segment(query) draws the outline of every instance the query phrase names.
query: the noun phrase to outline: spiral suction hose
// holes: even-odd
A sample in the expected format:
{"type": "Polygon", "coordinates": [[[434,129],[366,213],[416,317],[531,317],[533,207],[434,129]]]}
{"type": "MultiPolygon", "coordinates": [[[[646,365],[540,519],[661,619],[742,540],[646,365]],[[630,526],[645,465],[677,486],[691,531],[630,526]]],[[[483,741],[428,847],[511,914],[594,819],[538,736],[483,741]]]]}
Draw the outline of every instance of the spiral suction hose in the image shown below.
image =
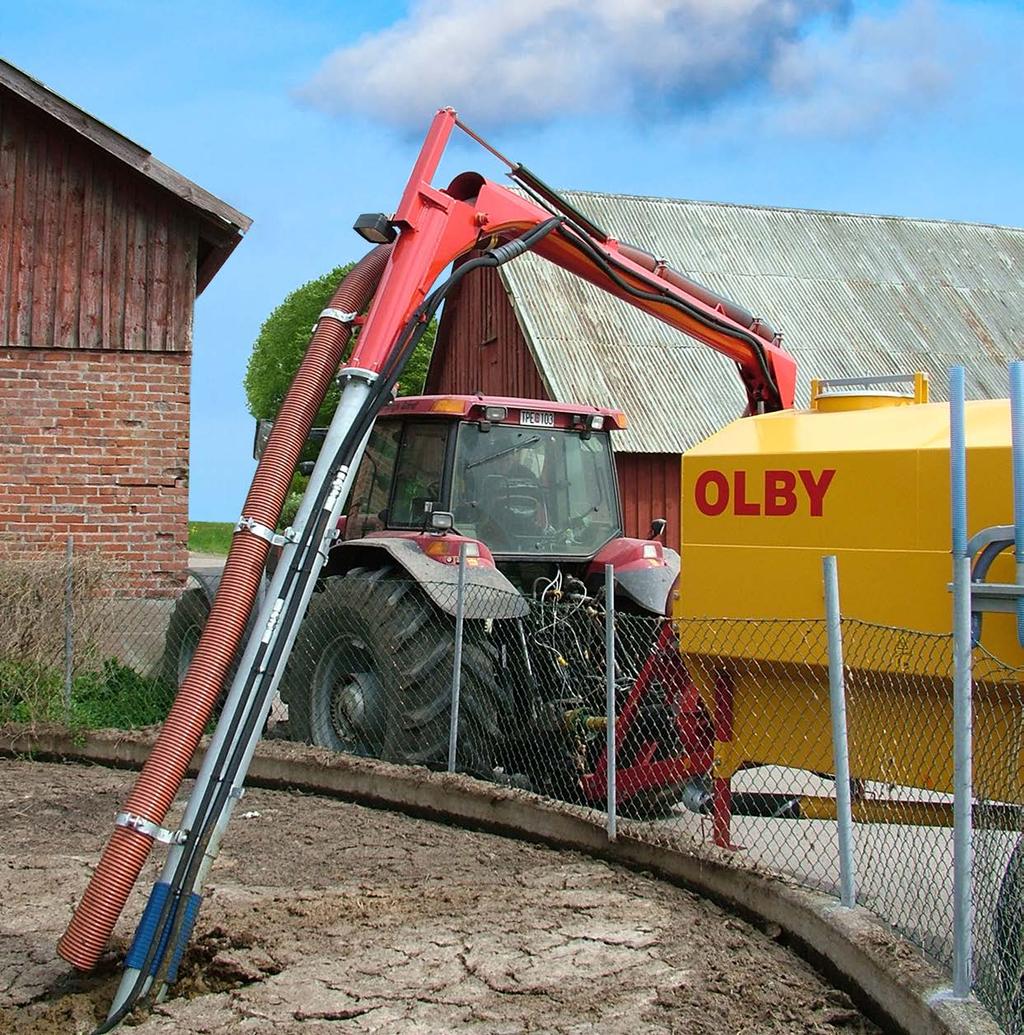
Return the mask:
{"type": "MultiPolygon", "coordinates": [[[[233,539],[219,588],[189,669],[151,753],[121,811],[160,827],[182,783],[242,639],[257,596],[269,549],[268,540],[243,528],[233,539]]],[[[320,319],[281,409],[256,471],[241,516],[264,528],[275,528],[299,458],[317,412],[344,355],[353,325],[336,319],[320,319]]],[[[153,837],[134,826],[116,826],[70,924],[57,945],[60,956],[78,970],[89,971],[96,965],[153,845],[153,837]]],[[[345,313],[362,311],[372,298],[392,252],[392,245],[380,245],[365,256],[339,284],[328,307],[345,313]]]]}

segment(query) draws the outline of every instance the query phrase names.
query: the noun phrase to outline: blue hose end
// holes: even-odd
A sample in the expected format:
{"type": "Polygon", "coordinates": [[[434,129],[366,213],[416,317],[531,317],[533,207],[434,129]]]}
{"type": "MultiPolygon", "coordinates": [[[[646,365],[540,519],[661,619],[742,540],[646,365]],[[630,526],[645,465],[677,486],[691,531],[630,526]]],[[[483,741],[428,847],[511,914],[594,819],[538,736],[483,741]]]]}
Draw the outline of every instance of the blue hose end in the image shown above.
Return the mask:
{"type": "Polygon", "coordinates": [[[178,939],[167,971],[166,984],[171,985],[176,980],[179,967],[196,921],[203,896],[197,893],[192,893],[187,901],[178,939]]]}
{"type": "Polygon", "coordinates": [[[170,884],[165,882],[158,882],[154,886],[125,959],[125,967],[141,971],[152,943],[159,918],[170,892],[170,884]]]}

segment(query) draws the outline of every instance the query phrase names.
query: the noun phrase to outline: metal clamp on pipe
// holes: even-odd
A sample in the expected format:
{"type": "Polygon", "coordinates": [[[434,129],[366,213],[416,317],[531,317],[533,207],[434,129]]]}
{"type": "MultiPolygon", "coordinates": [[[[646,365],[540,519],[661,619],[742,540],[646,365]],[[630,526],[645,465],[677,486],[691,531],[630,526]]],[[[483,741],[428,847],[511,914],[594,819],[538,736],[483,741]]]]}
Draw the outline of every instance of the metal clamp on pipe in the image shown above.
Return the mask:
{"type": "Polygon", "coordinates": [[[117,814],[114,821],[116,826],[132,829],[158,842],[171,845],[183,844],[188,836],[188,831],[184,830],[171,831],[147,820],[140,816],[127,812],[122,812],[117,814]]]}
{"type": "Polygon", "coordinates": [[[278,533],[252,518],[242,516],[234,527],[234,532],[246,531],[265,540],[275,546],[281,546],[289,542],[296,542],[299,534],[291,527],[286,528],[283,533],[278,533]]]}
{"type": "Polygon", "coordinates": [[[352,323],[359,315],[357,311],[348,312],[332,307],[325,307],[319,315],[318,321],[326,316],[337,320],[344,323],[352,323]]]}
{"type": "Polygon", "coordinates": [[[322,310],[312,328],[312,333],[315,333],[321,320],[325,317],[334,319],[344,324],[351,324],[357,319],[359,315],[357,311],[348,312],[329,306],[322,310]]]}
{"type": "Polygon", "coordinates": [[[344,382],[358,378],[370,384],[377,380],[379,376],[377,372],[369,369],[354,367],[346,367],[339,371],[337,375],[337,381],[344,382]]]}

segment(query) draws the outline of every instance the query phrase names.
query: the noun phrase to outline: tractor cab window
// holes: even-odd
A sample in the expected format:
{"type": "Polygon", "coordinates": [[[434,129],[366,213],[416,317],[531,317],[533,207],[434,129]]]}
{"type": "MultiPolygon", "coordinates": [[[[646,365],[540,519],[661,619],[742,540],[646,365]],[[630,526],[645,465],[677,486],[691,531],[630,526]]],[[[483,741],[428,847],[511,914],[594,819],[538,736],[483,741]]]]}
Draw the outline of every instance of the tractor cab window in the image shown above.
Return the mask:
{"type": "Polygon", "coordinates": [[[388,504],[401,430],[401,423],[382,421],[375,425],[355,478],[346,514],[345,539],[355,539],[386,527],[388,504]]]}
{"type": "Polygon", "coordinates": [[[423,528],[427,513],[440,503],[443,484],[444,461],[448,434],[448,424],[437,420],[429,421],[410,421],[405,424],[400,444],[387,525],[393,528],[423,528]]]}
{"type": "Polygon", "coordinates": [[[607,434],[596,433],[585,438],[577,431],[496,425],[484,433],[476,423],[463,423],[459,429],[455,455],[451,506],[457,532],[484,541],[495,554],[541,554],[549,556],[590,556],[621,529],[614,476],[613,459],[607,434]]]}

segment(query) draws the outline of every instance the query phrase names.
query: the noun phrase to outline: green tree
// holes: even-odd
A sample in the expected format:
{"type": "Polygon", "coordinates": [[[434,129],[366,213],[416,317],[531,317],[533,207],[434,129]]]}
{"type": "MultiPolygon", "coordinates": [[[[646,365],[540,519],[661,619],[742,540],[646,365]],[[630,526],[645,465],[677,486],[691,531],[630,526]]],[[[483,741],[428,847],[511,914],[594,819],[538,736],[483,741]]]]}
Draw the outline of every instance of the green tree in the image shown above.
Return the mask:
{"type": "MultiPolygon", "coordinates": [[[[329,302],[340,280],[355,265],[350,263],[336,268],[290,292],[266,319],[254,344],[243,382],[250,413],[257,419],[275,419],[308,346],[313,326],[322,310],[329,302]]],[[[413,395],[422,392],[436,333],[436,322],[432,321],[408,361],[399,381],[400,395],[413,395]]],[[[291,524],[308,480],[297,472],[293,478],[280,520],[281,528],[291,524]]],[[[339,393],[336,385],[332,384],[313,424],[320,426],[328,424],[338,404],[339,393]]],[[[315,459],[317,448],[309,444],[303,454],[304,459],[315,459]]]]}
{"type": "MultiPolygon", "coordinates": [[[[330,299],[338,283],[354,264],[338,267],[290,292],[266,319],[253,346],[243,383],[250,413],[257,419],[274,419],[305,353],[314,323],[330,299]]],[[[432,322],[418,344],[400,378],[400,395],[410,395],[422,392],[436,333],[436,323],[432,322]]],[[[321,427],[329,422],[338,404],[338,388],[331,386],[314,422],[321,427]]]]}

